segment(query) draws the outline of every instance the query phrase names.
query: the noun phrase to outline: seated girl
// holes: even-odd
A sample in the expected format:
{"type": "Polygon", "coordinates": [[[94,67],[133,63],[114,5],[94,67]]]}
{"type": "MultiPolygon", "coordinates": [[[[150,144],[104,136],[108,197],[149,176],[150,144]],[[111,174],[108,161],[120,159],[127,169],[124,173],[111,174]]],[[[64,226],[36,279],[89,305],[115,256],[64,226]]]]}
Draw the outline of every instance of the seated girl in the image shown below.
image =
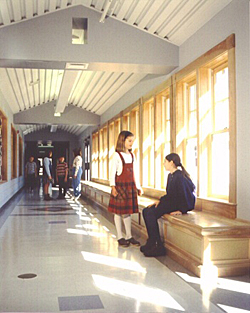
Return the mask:
{"type": "Polygon", "coordinates": [[[161,241],[158,223],[158,219],[165,214],[176,215],[184,214],[194,209],[195,203],[195,197],[194,193],[195,187],[189,175],[181,163],[179,155],[175,153],[171,153],[165,157],[164,164],[165,170],[170,171],[167,181],[166,194],[155,203],[147,207],[142,211],[148,234],[148,239],[146,244],[139,249],[146,257],[154,256],[166,255],[166,249],[161,241]]]}

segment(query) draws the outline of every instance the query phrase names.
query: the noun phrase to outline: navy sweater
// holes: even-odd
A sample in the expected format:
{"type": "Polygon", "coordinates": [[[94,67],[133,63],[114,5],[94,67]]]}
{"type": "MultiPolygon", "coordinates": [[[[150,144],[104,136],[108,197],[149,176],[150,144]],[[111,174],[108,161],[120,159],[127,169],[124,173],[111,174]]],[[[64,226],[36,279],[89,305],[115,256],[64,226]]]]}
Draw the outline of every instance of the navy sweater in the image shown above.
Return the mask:
{"type": "Polygon", "coordinates": [[[168,213],[179,210],[183,213],[188,213],[186,212],[194,209],[195,201],[195,197],[194,193],[195,187],[192,181],[188,178],[184,176],[180,170],[176,170],[173,174],[170,173],[167,180],[166,195],[160,198],[160,204],[164,206],[167,209],[168,213]]]}

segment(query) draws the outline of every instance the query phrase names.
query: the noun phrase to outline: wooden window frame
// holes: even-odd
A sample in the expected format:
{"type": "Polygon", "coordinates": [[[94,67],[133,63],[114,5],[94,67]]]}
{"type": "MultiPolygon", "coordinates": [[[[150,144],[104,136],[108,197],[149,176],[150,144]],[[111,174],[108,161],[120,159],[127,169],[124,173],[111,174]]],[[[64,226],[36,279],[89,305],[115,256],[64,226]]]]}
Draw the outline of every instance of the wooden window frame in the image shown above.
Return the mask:
{"type": "MultiPolygon", "coordinates": [[[[174,75],[174,85],[173,89],[178,89],[178,83],[186,78],[192,72],[196,72],[197,86],[197,113],[199,116],[200,106],[200,100],[202,95],[209,93],[210,95],[211,107],[213,107],[213,91],[211,90],[212,82],[212,72],[217,68],[225,67],[223,66],[227,63],[228,67],[229,93],[229,151],[229,193],[227,200],[221,196],[215,201],[224,201],[234,205],[236,204],[236,153],[234,148],[236,144],[236,109],[235,98],[236,100],[235,91],[235,37],[234,33],[221,43],[193,62],[179,72],[174,75]]],[[[204,149],[205,148],[200,145],[202,136],[201,133],[201,127],[198,119],[198,159],[204,149]]],[[[198,178],[199,184],[197,190],[198,197],[200,197],[200,185],[202,181],[200,177],[200,169],[202,165],[199,160],[198,169],[198,178]]],[[[202,195],[203,199],[214,200],[207,191],[207,196],[202,195]]],[[[205,147],[211,148],[209,143],[211,140],[209,137],[205,147]]],[[[178,95],[176,95],[175,105],[178,109],[178,95]]],[[[178,141],[177,138],[175,148],[178,154],[178,141]]],[[[178,125],[178,115],[175,111],[175,117],[178,125]]],[[[207,186],[211,185],[211,181],[208,181],[207,186]]],[[[174,131],[178,133],[178,126],[174,131]]]]}
{"type": "Polygon", "coordinates": [[[11,125],[11,179],[13,179],[17,178],[17,133],[13,125],[11,125]]]}
{"type": "Polygon", "coordinates": [[[0,129],[1,127],[1,137],[2,141],[1,146],[1,163],[0,161],[1,172],[0,183],[4,182],[8,180],[8,161],[7,157],[8,145],[8,122],[7,118],[1,110],[0,109],[0,114],[1,124],[0,129]]]}
{"type": "Polygon", "coordinates": [[[18,143],[19,141],[19,176],[22,176],[23,174],[23,141],[19,133],[18,139],[19,137],[18,143]]]}

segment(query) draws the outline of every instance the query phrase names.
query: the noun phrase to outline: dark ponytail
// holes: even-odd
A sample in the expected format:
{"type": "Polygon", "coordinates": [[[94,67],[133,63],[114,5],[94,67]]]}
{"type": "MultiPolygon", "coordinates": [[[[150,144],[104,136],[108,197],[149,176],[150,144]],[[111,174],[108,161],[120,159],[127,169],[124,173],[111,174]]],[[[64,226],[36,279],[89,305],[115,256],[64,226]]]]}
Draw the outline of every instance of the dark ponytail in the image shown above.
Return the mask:
{"type": "Polygon", "coordinates": [[[172,153],[168,154],[165,158],[170,162],[171,161],[173,161],[173,163],[174,163],[176,167],[181,167],[183,176],[189,178],[190,180],[190,176],[189,174],[184,167],[181,162],[180,157],[178,154],[174,153],[172,153]]]}

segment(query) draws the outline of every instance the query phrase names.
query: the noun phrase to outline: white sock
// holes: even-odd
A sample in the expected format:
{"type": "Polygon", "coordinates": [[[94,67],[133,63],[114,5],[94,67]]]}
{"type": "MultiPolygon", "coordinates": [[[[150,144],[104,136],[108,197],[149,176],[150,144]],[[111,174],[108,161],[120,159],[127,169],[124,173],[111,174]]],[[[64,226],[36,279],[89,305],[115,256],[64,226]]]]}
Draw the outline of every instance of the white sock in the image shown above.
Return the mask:
{"type": "Polygon", "coordinates": [[[126,239],[130,239],[132,237],[131,230],[131,215],[129,215],[123,218],[123,219],[125,227],[126,235],[126,239]]]}
{"type": "Polygon", "coordinates": [[[121,239],[122,237],[123,239],[122,230],[122,216],[120,215],[115,214],[114,216],[114,220],[116,228],[117,234],[117,240],[121,239]]]}

